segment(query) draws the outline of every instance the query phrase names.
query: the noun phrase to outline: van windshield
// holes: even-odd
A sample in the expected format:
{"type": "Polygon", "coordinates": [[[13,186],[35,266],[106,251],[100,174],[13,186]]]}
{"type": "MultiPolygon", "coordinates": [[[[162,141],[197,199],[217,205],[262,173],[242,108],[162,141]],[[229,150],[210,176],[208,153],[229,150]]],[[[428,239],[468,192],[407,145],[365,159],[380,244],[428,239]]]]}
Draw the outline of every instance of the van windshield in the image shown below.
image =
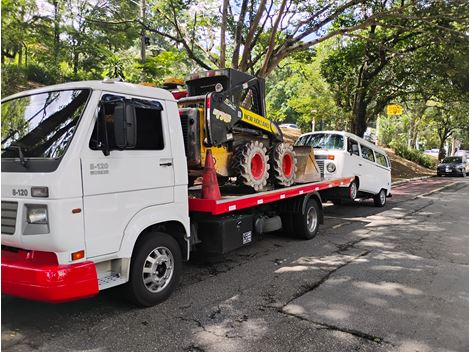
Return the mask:
{"type": "Polygon", "coordinates": [[[71,140],[90,93],[89,89],[54,91],[32,95],[4,101],[1,106],[1,119],[2,123],[1,130],[2,159],[15,158],[20,158],[24,164],[24,158],[57,159],[63,156],[71,140]]]}
{"type": "Polygon", "coordinates": [[[333,149],[340,150],[344,150],[344,140],[343,136],[336,134],[319,133],[315,134],[311,134],[300,137],[295,144],[297,146],[310,146],[314,148],[323,149],[327,149],[331,150],[333,149]]]}

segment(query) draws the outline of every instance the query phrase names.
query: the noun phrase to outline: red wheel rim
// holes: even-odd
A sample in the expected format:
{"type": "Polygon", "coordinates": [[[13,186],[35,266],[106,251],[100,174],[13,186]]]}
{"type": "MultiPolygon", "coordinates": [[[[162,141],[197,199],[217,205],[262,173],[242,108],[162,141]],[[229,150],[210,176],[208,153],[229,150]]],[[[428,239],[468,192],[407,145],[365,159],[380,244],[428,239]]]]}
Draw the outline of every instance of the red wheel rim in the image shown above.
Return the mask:
{"type": "Polygon", "coordinates": [[[262,178],[264,174],[265,169],[264,160],[260,153],[257,153],[252,157],[251,162],[251,173],[254,179],[258,180],[262,178]]]}
{"type": "Polygon", "coordinates": [[[286,177],[290,177],[292,175],[293,171],[293,159],[291,155],[289,154],[285,154],[282,159],[282,168],[283,172],[286,177]]]}

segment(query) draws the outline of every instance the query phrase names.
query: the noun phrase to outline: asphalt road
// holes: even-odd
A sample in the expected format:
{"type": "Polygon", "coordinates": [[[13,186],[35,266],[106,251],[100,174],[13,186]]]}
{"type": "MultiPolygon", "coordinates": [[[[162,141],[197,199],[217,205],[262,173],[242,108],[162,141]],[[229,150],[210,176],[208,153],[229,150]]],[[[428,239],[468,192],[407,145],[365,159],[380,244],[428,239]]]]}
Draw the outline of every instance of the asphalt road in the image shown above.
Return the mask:
{"type": "Polygon", "coordinates": [[[193,258],[185,267],[182,283],[170,299],[155,308],[137,309],[120,300],[111,290],[91,299],[59,305],[50,305],[2,296],[2,350],[11,351],[243,351],[468,351],[468,179],[448,178],[434,178],[396,186],[385,208],[376,208],[369,202],[340,206],[325,205],[325,222],[316,238],[310,241],[293,240],[280,234],[264,236],[253,245],[234,252],[222,259],[193,258]]]}

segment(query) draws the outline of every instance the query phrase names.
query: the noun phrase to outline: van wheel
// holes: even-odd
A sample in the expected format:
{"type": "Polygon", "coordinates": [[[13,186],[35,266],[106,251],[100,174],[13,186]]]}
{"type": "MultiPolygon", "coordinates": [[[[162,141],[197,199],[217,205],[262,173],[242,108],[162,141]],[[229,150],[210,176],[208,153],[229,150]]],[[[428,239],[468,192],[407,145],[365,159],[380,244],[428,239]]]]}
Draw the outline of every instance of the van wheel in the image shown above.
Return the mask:
{"type": "Polygon", "coordinates": [[[354,201],[356,199],[358,190],[356,181],[352,181],[348,189],[348,196],[349,200],[353,200],[354,201]]]}
{"type": "Polygon", "coordinates": [[[315,200],[309,199],[306,204],[305,209],[301,214],[295,214],[293,217],[293,223],[295,231],[295,236],[302,239],[308,240],[313,238],[317,235],[319,227],[319,221],[320,211],[318,203],[315,200]]]}
{"type": "Polygon", "coordinates": [[[175,239],[167,234],[159,232],[153,232],[148,234],[136,244],[131,262],[130,277],[127,287],[129,296],[136,305],[143,307],[148,307],[153,306],[167,299],[178,284],[182,269],[182,260],[180,247],[175,239]]]}
{"type": "Polygon", "coordinates": [[[386,203],[386,193],[384,189],[381,189],[379,193],[373,197],[374,201],[374,205],[377,207],[383,207],[386,203]]]}

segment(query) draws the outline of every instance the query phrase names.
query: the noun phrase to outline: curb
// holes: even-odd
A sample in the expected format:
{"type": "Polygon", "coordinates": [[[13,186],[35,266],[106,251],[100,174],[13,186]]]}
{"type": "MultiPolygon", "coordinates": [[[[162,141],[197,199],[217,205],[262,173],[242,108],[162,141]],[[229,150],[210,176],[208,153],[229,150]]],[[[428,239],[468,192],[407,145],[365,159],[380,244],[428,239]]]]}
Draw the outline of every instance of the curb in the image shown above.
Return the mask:
{"type": "Polygon", "coordinates": [[[408,179],[400,180],[392,182],[392,186],[396,186],[399,185],[413,181],[427,179],[433,177],[432,175],[428,176],[424,176],[412,178],[408,179]]]}

